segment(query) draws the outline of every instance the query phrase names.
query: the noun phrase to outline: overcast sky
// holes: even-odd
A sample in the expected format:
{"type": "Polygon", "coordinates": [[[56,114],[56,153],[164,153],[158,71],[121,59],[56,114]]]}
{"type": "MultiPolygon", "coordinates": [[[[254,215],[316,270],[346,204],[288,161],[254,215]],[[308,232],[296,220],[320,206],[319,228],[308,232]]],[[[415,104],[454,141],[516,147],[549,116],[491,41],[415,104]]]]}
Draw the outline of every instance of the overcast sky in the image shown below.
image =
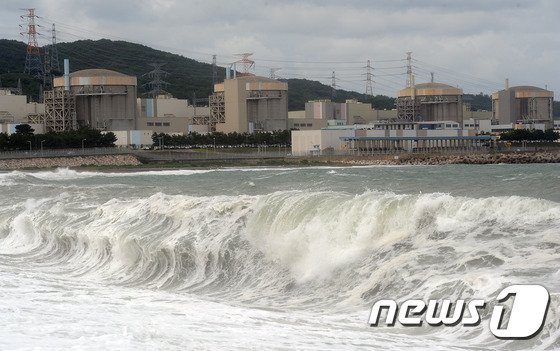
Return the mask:
{"type": "Polygon", "coordinates": [[[405,59],[407,51],[412,51],[414,70],[417,83],[430,81],[430,72],[434,72],[436,81],[458,86],[468,93],[489,93],[503,87],[505,78],[509,78],[511,85],[533,85],[554,90],[557,100],[560,93],[560,0],[469,0],[447,1],[443,0],[325,1],[290,1],[137,0],[42,0],[4,0],[0,14],[0,33],[2,38],[28,40],[20,35],[22,7],[35,7],[45,36],[39,38],[41,43],[47,43],[49,23],[57,23],[59,41],[74,41],[84,38],[95,39],[104,37],[131,41],[210,63],[214,53],[222,66],[237,60],[236,53],[252,52],[257,74],[268,75],[270,68],[281,68],[276,75],[287,78],[310,78],[330,85],[333,70],[340,88],[365,92],[366,60],[372,60],[374,94],[394,95],[406,84],[405,59]]]}

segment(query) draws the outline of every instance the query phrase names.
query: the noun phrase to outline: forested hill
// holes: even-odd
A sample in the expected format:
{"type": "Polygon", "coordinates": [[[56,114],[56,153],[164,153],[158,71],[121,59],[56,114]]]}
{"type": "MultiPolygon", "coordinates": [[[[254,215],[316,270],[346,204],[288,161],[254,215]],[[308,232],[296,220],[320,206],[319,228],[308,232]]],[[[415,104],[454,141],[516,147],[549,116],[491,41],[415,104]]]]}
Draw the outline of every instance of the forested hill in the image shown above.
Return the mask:
{"type": "MultiPolygon", "coordinates": [[[[144,85],[149,79],[144,75],[152,69],[149,63],[165,63],[162,69],[170,73],[166,80],[169,84],[167,89],[174,97],[191,99],[195,93],[197,97],[207,97],[212,91],[212,66],[183,56],[154,49],[143,45],[122,41],[103,40],[82,40],[69,43],[58,43],[60,65],[63,58],[69,58],[71,63],[71,71],[92,68],[103,68],[113,70],[138,77],[139,96],[147,90],[144,85]]],[[[24,93],[37,97],[39,93],[39,84],[30,77],[21,73],[25,64],[26,43],[16,41],[0,39],[0,80],[3,87],[16,87],[17,79],[21,79],[24,93]]],[[[318,99],[330,99],[332,94],[331,87],[316,81],[304,79],[287,79],[289,90],[289,110],[302,110],[306,101],[318,99]]],[[[348,99],[355,99],[362,102],[371,103],[378,109],[395,109],[395,98],[381,95],[371,97],[353,91],[337,90],[334,101],[342,102],[348,99]]],[[[483,94],[470,96],[473,109],[490,110],[491,106],[490,96],[483,94]]],[[[218,67],[218,80],[223,80],[225,73],[225,68],[218,67]]],[[[560,112],[557,108],[555,114],[560,112]]]]}
{"type": "MultiPolygon", "coordinates": [[[[58,43],[59,58],[61,67],[63,58],[69,58],[71,63],[71,71],[93,68],[105,68],[138,77],[138,90],[140,95],[146,91],[144,84],[150,80],[144,75],[152,69],[149,63],[167,63],[161,68],[170,73],[166,80],[169,84],[167,89],[174,97],[191,99],[194,93],[198,97],[207,97],[212,91],[212,66],[183,56],[153,49],[143,45],[128,42],[103,40],[82,40],[69,43],[58,43]]],[[[22,80],[24,93],[38,97],[38,84],[30,77],[21,73],[25,64],[26,43],[10,40],[0,40],[0,79],[3,86],[8,87],[16,87],[18,77],[22,80]]],[[[303,110],[305,102],[314,99],[331,99],[331,87],[316,81],[301,79],[287,79],[289,87],[289,110],[303,110]]],[[[347,99],[356,99],[363,102],[373,102],[376,108],[394,108],[394,98],[381,95],[371,98],[356,92],[338,90],[335,101],[343,101],[347,99]]],[[[225,68],[218,67],[218,80],[223,80],[225,73],[225,68]]]]}

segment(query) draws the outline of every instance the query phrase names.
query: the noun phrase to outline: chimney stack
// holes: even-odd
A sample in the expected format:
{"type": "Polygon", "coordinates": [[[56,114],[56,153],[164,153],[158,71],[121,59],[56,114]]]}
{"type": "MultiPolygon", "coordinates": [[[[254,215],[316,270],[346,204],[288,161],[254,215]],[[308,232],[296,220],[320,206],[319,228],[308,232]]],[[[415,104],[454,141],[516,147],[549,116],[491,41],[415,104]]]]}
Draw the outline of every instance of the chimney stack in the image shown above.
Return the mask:
{"type": "Polygon", "coordinates": [[[65,91],[69,91],[70,90],[70,86],[69,67],[69,59],[64,59],[64,89],[65,91]]]}

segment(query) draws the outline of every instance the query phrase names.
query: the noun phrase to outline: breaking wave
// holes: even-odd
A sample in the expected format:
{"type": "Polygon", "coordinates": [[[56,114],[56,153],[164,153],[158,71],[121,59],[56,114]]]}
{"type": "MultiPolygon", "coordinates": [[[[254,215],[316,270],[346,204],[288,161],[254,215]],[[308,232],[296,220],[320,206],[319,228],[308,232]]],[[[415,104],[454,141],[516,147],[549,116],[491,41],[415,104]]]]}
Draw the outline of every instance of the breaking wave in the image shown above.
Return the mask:
{"type": "MultiPolygon", "coordinates": [[[[0,208],[0,260],[5,263],[27,262],[48,273],[112,284],[195,294],[246,305],[287,309],[350,311],[369,308],[377,299],[492,298],[506,285],[521,283],[543,284],[553,291],[558,291],[560,254],[560,204],[550,201],[516,196],[480,198],[456,197],[440,193],[408,195],[371,191],[356,195],[340,192],[282,191],[264,195],[217,196],[199,197],[158,193],[148,197],[114,199],[103,202],[64,192],[52,198],[31,199],[0,208]]],[[[552,310],[542,335],[557,340],[558,316],[552,310]]]]}

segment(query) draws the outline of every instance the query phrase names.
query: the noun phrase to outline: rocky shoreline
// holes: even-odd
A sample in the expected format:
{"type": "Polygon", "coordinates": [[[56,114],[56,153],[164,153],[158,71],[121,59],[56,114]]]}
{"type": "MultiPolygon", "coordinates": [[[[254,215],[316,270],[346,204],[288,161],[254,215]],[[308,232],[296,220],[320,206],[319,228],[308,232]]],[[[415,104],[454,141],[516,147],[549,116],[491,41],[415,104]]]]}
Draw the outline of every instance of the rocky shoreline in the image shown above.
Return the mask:
{"type": "Polygon", "coordinates": [[[433,165],[460,164],[519,164],[542,163],[560,163],[560,151],[542,151],[539,152],[497,153],[443,154],[409,154],[362,156],[333,156],[311,157],[294,157],[269,160],[265,159],[239,159],[228,162],[212,160],[191,160],[183,162],[153,162],[143,163],[135,155],[127,154],[79,156],[37,158],[0,159],[0,170],[32,169],[66,167],[76,168],[81,167],[95,167],[102,166],[117,169],[124,167],[131,171],[138,167],[154,169],[204,167],[209,168],[229,166],[247,166],[288,165],[299,166],[327,164],[332,165],[433,165]]]}
{"type": "Polygon", "coordinates": [[[524,152],[522,153],[483,153],[461,154],[416,154],[394,155],[356,157],[348,158],[343,157],[334,159],[330,161],[353,165],[434,165],[457,164],[519,164],[542,163],[560,163],[560,152],[524,152]]]}
{"type": "Polygon", "coordinates": [[[120,154],[116,155],[101,155],[81,156],[61,157],[33,158],[5,159],[0,160],[0,170],[14,170],[21,169],[44,168],[69,167],[94,166],[134,166],[141,165],[141,163],[134,155],[124,154],[120,154]]]}

